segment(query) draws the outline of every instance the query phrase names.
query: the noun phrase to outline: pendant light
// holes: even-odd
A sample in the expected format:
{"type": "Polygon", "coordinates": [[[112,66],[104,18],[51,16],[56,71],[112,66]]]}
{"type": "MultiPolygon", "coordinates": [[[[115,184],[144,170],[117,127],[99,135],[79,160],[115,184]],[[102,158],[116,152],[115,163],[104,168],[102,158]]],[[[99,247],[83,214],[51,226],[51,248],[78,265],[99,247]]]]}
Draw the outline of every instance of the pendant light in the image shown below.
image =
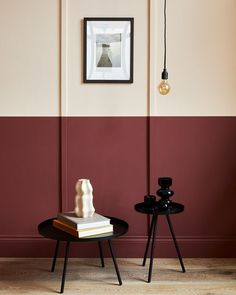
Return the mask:
{"type": "Polygon", "coordinates": [[[162,80],[158,87],[159,91],[161,95],[167,95],[169,92],[171,87],[170,86],[168,82],[168,74],[166,66],[166,31],[166,26],[167,28],[166,21],[166,12],[167,0],[164,0],[164,66],[161,77],[162,80]]]}

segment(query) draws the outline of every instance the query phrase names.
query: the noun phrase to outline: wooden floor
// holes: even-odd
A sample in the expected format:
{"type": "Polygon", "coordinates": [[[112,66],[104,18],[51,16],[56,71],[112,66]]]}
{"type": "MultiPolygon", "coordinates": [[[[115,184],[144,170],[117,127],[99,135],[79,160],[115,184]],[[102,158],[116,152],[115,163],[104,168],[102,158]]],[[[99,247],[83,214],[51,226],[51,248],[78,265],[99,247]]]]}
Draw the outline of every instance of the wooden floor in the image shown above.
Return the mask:
{"type": "MultiPolygon", "coordinates": [[[[236,295],[236,259],[185,259],[186,273],[181,272],[178,260],[174,259],[156,259],[154,263],[152,282],[147,284],[148,262],[146,267],[141,267],[141,259],[117,259],[123,282],[122,286],[118,285],[115,271],[111,259],[105,259],[105,268],[101,268],[99,259],[78,259],[70,258],[69,262],[64,294],[79,294],[83,295],[88,294],[113,294],[111,295],[120,294],[124,295],[137,294],[178,295],[236,295]]],[[[60,289],[60,284],[63,261],[59,259],[54,273],[50,273],[51,259],[7,258],[0,258],[0,294],[56,294],[60,289]]]]}

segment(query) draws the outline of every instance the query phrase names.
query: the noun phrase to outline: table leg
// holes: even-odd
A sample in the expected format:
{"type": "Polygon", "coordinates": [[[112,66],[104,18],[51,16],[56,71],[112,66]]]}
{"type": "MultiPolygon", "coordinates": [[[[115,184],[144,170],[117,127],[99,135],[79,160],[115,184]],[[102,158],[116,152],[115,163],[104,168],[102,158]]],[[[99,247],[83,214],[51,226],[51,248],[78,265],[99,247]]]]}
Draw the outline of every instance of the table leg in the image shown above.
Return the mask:
{"type": "Polygon", "coordinates": [[[148,238],[147,242],[144,256],[142,266],[145,266],[147,255],[149,248],[151,238],[153,230],[154,220],[154,215],[153,215],[150,229],[149,230],[148,238]]]}
{"type": "Polygon", "coordinates": [[[62,273],[61,288],[60,293],[63,293],[64,292],[64,288],[66,273],[68,258],[69,250],[70,242],[67,242],[66,245],[65,255],[64,260],[63,275],[62,273]]]}
{"type": "Polygon", "coordinates": [[[56,263],[56,261],[58,254],[59,245],[60,241],[58,239],[56,245],[56,246],[54,254],[53,263],[52,262],[51,272],[54,272],[56,263]]]}
{"type": "Polygon", "coordinates": [[[175,246],[178,256],[181,266],[183,272],[185,272],[185,269],[181,254],[178,246],[174,231],[170,218],[171,217],[167,214],[166,216],[170,230],[175,246]]]}
{"type": "Polygon", "coordinates": [[[151,281],[152,274],[153,262],[154,255],[155,249],[155,245],[156,229],[158,216],[157,214],[153,214],[153,226],[152,243],[151,250],[150,263],[149,268],[148,283],[152,282],[151,281]]]}
{"type": "Polygon", "coordinates": [[[119,285],[122,285],[122,281],[120,275],[118,267],[114,254],[112,247],[112,243],[110,239],[109,238],[108,242],[111,254],[115,268],[117,276],[119,283],[119,285]]]}
{"type": "Polygon", "coordinates": [[[100,241],[98,241],[99,249],[100,256],[102,267],[104,267],[105,266],[104,261],[103,253],[102,246],[102,242],[100,241]]]}

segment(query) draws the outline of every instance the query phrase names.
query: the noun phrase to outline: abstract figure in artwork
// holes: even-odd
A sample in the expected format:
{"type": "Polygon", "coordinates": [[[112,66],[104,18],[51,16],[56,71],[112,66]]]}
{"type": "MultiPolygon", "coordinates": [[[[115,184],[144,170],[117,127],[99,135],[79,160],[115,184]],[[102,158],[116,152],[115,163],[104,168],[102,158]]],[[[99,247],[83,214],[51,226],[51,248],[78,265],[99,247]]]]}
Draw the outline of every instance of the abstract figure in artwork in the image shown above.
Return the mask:
{"type": "Polygon", "coordinates": [[[74,211],[77,216],[83,218],[88,217],[92,217],[95,211],[95,209],[93,205],[93,189],[89,179],[79,179],[76,184],[75,188],[76,190],[75,203],[75,207],[74,211]]]}

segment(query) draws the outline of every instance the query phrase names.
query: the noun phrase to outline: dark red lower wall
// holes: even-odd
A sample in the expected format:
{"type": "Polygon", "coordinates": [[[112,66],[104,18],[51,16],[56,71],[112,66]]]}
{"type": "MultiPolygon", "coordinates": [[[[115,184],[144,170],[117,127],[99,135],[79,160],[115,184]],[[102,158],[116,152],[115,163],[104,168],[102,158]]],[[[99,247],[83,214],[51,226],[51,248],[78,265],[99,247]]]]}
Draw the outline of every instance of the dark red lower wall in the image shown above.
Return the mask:
{"type": "MultiPolygon", "coordinates": [[[[234,212],[236,205],[236,117],[152,117],[148,125],[148,117],[126,117],[40,118],[21,118],[5,117],[0,119],[0,256],[47,256],[53,254],[53,243],[40,237],[37,232],[37,226],[40,221],[56,215],[59,210],[73,210],[75,193],[74,188],[77,178],[89,178],[94,188],[94,202],[97,212],[118,217],[127,220],[131,228],[127,235],[114,242],[118,256],[129,257],[142,257],[144,249],[147,231],[147,217],[134,211],[134,204],[142,201],[149,188],[152,194],[157,190],[157,178],[161,176],[169,176],[173,177],[174,201],[183,203],[186,209],[183,213],[173,217],[173,222],[182,252],[184,257],[235,257],[236,235],[236,218],[234,212]]],[[[158,230],[157,251],[156,256],[174,257],[175,253],[165,220],[160,218],[158,230]]],[[[75,246],[71,254],[82,256],[98,256],[96,244],[75,246]]]]}

